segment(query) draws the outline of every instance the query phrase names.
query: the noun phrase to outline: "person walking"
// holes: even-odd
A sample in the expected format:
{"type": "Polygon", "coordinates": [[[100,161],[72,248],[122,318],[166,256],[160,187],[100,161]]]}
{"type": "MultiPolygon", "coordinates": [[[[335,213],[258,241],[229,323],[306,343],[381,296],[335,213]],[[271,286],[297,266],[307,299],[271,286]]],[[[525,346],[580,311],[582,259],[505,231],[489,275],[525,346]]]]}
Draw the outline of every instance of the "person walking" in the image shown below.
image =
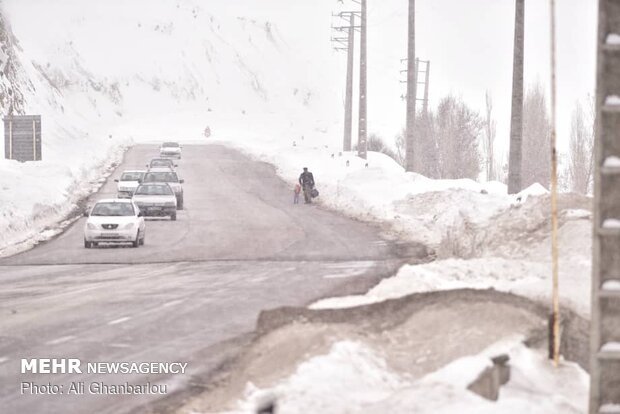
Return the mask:
{"type": "Polygon", "coordinates": [[[301,191],[301,186],[298,182],[295,186],[294,191],[294,204],[299,204],[299,199],[301,191]]]}
{"type": "Polygon", "coordinates": [[[313,174],[309,172],[307,167],[304,167],[302,172],[299,178],[299,183],[302,187],[304,196],[305,204],[310,204],[312,201],[312,197],[311,193],[315,185],[313,174]]]}

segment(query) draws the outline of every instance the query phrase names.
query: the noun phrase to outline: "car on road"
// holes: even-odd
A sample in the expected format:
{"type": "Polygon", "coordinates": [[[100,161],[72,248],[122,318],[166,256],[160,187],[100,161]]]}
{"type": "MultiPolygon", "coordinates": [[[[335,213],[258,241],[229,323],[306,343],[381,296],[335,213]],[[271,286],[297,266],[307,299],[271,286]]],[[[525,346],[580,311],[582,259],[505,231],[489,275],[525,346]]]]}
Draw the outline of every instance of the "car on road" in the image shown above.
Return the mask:
{"type": "Polygon", "coordinates": [[[126,170],[121,174],[120,178],[113,180],[117,183],[117,198],[132,198],[133,193],[141,182],[146,171],[142,170],[126,170]]]}
{"type": "Polygon", "coordinates": [[[155,182],[151,183],[143,183],[135,191],[132,199],[144,216],[153,216],[162,217],[169,216],[172,221],[176,220],[177,200],[173,190],[168,183],[162,182],[155,182]]]}
{"type": "Polygon", "coordinates": [[[84,247],[89,248],[99,245],[99,243],[130,243],[134,248],[144,244],[145,238],[145,223],[143,215],[137,205],[131,199],[104,199],[97,202],[90,211],[84,214],[88,217],[84,229],[84,247]]]}
{"type": "Polygon", "coordinates": [[[164,142],[160,147],[160,156],[181,159],[181,145],[177,142],[164,142]]]}
{"type": "Polygon", "coordinates": [[[178,165],[174,163],[172,159],[168,158],[154,158],[146,165],[148,169],[157,168],[167,168],[171,170],[174,170],[178,165]]]}
{"type": "Polygon", "coordinates": [[[145,174],[142,183],[168,183],[174,192],[177,203],[177,208],[181,211],[184,207],[184,199],[183,186],[184,180],[179,178],[178,173],[167,168],[152,168],[145,174]]]}

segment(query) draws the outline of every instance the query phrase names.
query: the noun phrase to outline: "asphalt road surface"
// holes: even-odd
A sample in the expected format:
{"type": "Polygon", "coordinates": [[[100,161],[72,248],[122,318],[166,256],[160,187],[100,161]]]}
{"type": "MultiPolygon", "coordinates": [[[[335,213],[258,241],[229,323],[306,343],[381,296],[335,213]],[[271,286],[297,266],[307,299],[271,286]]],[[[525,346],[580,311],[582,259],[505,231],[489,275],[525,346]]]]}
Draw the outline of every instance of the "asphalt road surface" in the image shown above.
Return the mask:
{"type": "MultiPolygon", "coordinates": [[[[58,237],[31,250],[0,261],[0,412],[7,413],[118,413],[148,410],[162,395],[89,395],[88,388],[92,382],[166,385],[168,394],[204,384],[205,379],[252,334],[259,311],[286,305],[302,306],[325,296],[361,291],[392,272],[401,260],[396,252],[403,250],[382,239],[378,229],[313,205],[292,205],[292,189],[276,176],[272,166],[251,160],[237,152],[218,145],[186,146],[178,170],[185,183],[185,210],[179,211],[178,220],[148,219],[144,247],[108,247],[88,249],[83,248],[83,218],[58,237]],[[83,362],[188,362],[186,374],[31,374],[20,373],[21,358],[78,358],[83,362]],[[23,381],[64,386],[62,395],[21,393],[23,381]],[[85,395],[67,395],[71,383],[85,383],[85,395]]],[[[113,197],[120,170],[140,167],[157,154],[157,146],[141,145],[129,150],[121,167],[92,199],[113,197]]],[[[408,254],[423,258],[424,249],[409,246],[408,254]]],[[[319,183],[321,171],[314,171],[319,183]]]]}

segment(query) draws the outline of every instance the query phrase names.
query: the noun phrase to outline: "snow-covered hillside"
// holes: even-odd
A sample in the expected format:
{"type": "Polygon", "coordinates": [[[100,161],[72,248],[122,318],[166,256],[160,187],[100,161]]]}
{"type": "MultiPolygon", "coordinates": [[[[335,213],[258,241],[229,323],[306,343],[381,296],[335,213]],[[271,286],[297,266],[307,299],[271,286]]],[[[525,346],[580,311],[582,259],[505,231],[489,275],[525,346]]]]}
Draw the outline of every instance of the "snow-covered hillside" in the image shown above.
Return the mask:
{"type": "Polygon", "coordinates": [[[329,25],[318,25],[314,36],[291,29],[293,16],[329,22],[329,16],[312,7],[297,7],[282,16],[282,2],[273,0],[270,7],[250,7],[250,0],[211,4],[194,0],[156,1],[151,0],[91,2],[76,0],[45,1],[39,0],[7,0],[1,5],[5,31],[1,32],[3,75],[0,81],[0,103],[5,114],[12,102],[17,113],[39,114],[43,116],[43,162],[19,164],[13,161],[0,160],[1,185],[0,247],[34,236],[73,210],[77,201],[98,185],[103,170],[121,156],[124,146],[140,140],[157,141],[169,138],[180,140],[204,139],[202,132],[208,124],[215,136],[230,137],[250,131],[287,137],[291,135],[327,131],[340,119],[339,89],[330,87],[340,78],[334,77],[329,44],[329,25]],[[322,56],[320,66],[313,57],[322,56]]]}

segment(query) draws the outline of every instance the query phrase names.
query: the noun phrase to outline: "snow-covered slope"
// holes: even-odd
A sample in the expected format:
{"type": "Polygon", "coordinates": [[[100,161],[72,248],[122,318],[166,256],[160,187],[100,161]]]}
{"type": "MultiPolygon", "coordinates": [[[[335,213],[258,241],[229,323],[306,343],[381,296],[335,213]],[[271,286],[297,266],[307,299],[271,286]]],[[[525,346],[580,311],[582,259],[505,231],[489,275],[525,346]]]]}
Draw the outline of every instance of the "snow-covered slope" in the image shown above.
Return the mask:
{"type": "Polygon", "coordinates": [[[124,146],[140,140],[155,141],[172,138],[178,140],[204,139],[202,132],[208,124],[215,137],[235,137],[249,131],[287,136],[320,130],[326,132],[340,117],[339,89],[330,87],[339,79],[334,78],[330,50],[316,51],[317,45],[329,45],[329,24],[317,25],[316,34],[293,30],[295,17],[330,22],[322,7],[302,6],[287,10],[283,1],[271,0],[267,6],[258,8],[249,0],[207,3],[196,0],[167,1],[163,0],[105,1],[62,0],[51,2],[40,0],[7,0],[2,3],[1,62],[4,69],[0,79],[0,104],[5,114],[12,103],[16,113],[42,114],[43,162],[22,164],[0,159],[0,235],[0,247],[32,237],[70,212],[79,198],[95,187],[102,171],[121,156],[124,146]],[[320,65],[316,64],[316,56],[322,56],[320,65]]]}

